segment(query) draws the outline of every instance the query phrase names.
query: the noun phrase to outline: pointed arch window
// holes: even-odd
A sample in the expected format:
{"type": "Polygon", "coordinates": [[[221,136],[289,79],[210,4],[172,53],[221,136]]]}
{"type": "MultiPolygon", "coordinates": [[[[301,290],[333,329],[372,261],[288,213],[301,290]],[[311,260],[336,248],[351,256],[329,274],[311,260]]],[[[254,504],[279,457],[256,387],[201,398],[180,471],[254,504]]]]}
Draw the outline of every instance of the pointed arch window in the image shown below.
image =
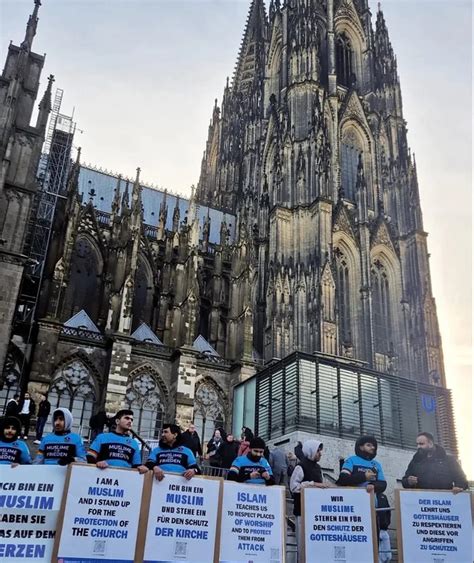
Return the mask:
{"type": "Polygon", "coordinates": [[[371,271],[372,285],[373,324],[375,351],[382,354],[389,354],[393,353],[392,333],[392,314],[390,302],[390,287],[388,274],[385,267],[379,260],[375,260],[371,271]]]}
{"type": "Polygon", "coordinates": [[[207,380],[199,385],[195,393],[194,418],[194,424],[203,444],[210,440],[215,429],[219,427],[224,427],[225,423],[225,409],[221,395],[215,385],[207,380]]]}
{"type": "Polygon", "coordinates": [[[355,83],[354,62],[354,53],[351,41],[344,33],[337,37],[336,46],[336,67],[338,83],[349,88],[355,83]]]}
{"type": "Polygon", "coordinates": [[[153,281],[151,278],[151,273],[143,259],[140,258],[135,276],[134,289],[134,293],[132,309],[132,331],[139,327],[141,323],[151,324],[151,315],[153,295],[153,281]]]}
{"type": "Polygon", "coordinates": [[[64,407],[69,409],[73,416],[73,430],[85,436],[88,434],[89,426],[89,421],[94,409],[97,399],[95,382],[88,367],[79,359],[75,359],[56,371],[48,392],[48,398],[52,407],[52,411],[57,408],[64,407]]]}
{"type": "Polygon", "coordinates": [[[97,323],[98,319],[100,300],[100,271],[99,258],[96,250],[90,240],[84,237],[79,237],[76,242],[71,260],[70,276],[65,301],[65,318],[69,318],[81,310],[85,310],[93,322],[97,323]]]}
{"type": "Polygon", "coordinates": [[[351,293],[348,262],[347,258],[339,248],[335,248],[336,260],[336,292],[339,321],[339,334],[340,340],[343,345],[352,345],[351,316],[351,293]]]}
{"type": "Polygon", "coordinates": [[[126,400],[128,408],[134,411],[134,429],[143,439],[153,439],[159,437],[163,425],[164,403],[161,391],[154,377],[150,372],[144,371],[131,378],[128,384],[126,392],[126,400]]]}

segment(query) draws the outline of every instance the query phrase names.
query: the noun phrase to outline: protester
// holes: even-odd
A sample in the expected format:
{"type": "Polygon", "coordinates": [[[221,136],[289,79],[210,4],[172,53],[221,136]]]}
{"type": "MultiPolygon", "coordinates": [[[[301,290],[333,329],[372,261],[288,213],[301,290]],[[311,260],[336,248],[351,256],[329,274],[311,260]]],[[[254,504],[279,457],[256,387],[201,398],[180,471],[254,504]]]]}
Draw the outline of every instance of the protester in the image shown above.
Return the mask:
{"type": "Polygon", "coordinates": [[[238,455],[239,446],[239,442],[235,440],[233,434],[228,434],[223,444],[220,446],[219,453],[221,461],[221,467],[227,469],[231,467],[233,461],[238,455]]]}
{"type": "Polygon", "coordinates": [[[296,457],[299,461],[303,461],[305,457],[302,450],[302,442],[298,441],[294,449],[294,453],[296,457]]]}
{"type": "Polygon", "coordinates": [[[19,414],[19,404],[20,396],[17,394],[15,394],[12,399],[9,400],[6,407],[5,412],[5,416],[13,416],[18,418],[19,414]]]}
{"type": "Polygon", "coordinates": [[[123,409],[118,411],[114,418],[115,422],[115,430],[110,432],[99,434],[90,446],[87,455],[87,461],[96,465],[99,469],[105,469],[109,467],[137,468],[140,473],[146,473],[149,469],[141,462],[141,452],[138,442],[129,435],[133,424],[133,411],[128,409],[123,409]]]}
{"type": "Polygon", "coordinates": [[[250,448],[250,442],[254,437],[253,433],[250,428],[246,427],[243,427],[242,430],[241,436],[241,440],[239,448],[238,456],[243,456],[247,454],[250,448]]]}
{"type": "MultiPolygon", "coordinates": [[[[290,490],[293,496],[294,506],[293,512],[295,516],[296,530],[296,536],[298,548],[298,554],[301,553],[303,542],[303,530],[301,520],[301,489],[312,486],[320,488],[327,488],[332,486],[323,482],[322,471],[318,463],[322,456],[323,444],[317,440],[307,440],[302,445],[301,451],[302,457],[295,467],[291,475],[290,484],[290,490]]],[[[303,561],[300,555],[298,561],[303,561]]]]}
{"type": "Polygon", "coordinates": [[[232,463],[227,478],[229,480],[251,484],[257,484],[274,485],[274,479],[271,468],[268,462],[264,457],[265,443],[263,439],[259,437],[253,437],[249,444],[249,450],[247,454],[236,458],[232,463]]]}
{"type": "Polygon", "coordinates": [[[102,410],[91,416],[89,423],[91,434],[90,439],[91,444],[99,434],[103,433],[105,426],[109,424],[109,420],[105,411],[102,410]]]}
{"type": "Polygon", "coordinates": [[[19,439],[21,431],[21,424],[18,418],[10,416],[0,418],[0,465],[11,465],[13,468],[20,464],[31,464],[31,456],[27,445],[19,439]]]}
{"type": "Polygon", "coordinates": [[[207,450],[206,454],[212,467],[221,467],[221,460],[219,450],[224,442],[224,438],[220,429],[215,429],[213,436],[209,441],[207,445],[207,450]]]}
{"type": "Polygon", "coordinates": [[[402,480],[403,488],[437,489],[450,490],[454,493],[457,493],[468,488],[468,483],[465,475],[462,469],[454,457],[447,455],[444,449],[440,446],[434,443],[434,436],[428,432],[423,432],[417,435],[416,445],[418,449],[410,462],[402,480]]]}
{"type": "Polygon", "coordinates": [[[286,485],[287,472],[288,468],[287,459],[285,452],[279,448],[273,448],[270,452],[269,457],[269,461],[274,477],[276,485],[286,485]]]}
{"type": "Polygon", "coordinates": [[[25,392],[23,398],[19,404],[19,408],[18,412],[20,421],[23,427],[23,434],[22,436],[25,440],[28,439],[31,415],[32,417],[35,413],[36,408],[34,400],[30,396],[29,392],[25,392]]]}
{"type": "Polygon", "coordinates": [[[42,438],[38,451],[33,464],[58,465],[67,465],[75,461],[86,462],[86,453],[81,436],[71,431],[73,420],[71,412],[66,408],[60,407],[53,412],[53,432],[42,438]]]}
{"type": "Polygon", "coordinates": [[[368,492],[382,493],[386,488],[387,484],[384,475],[381,464],[375,459],[378,445],[375,437],[366,435],[358,438],[355,444],[355,455],[346,459],[342,467],[337,484],[340,486],[355,486],[366,487],[368,492]]]}
{"type": "Polygon", "coordinates": [[[192,422],[188,425],[188,429],[182,434],[182,445],[188,447],[193,453],[195,457],[199,456],[202,457],[203,453],[200,439],[195,426],[192,422]]]}
{"type": "Polygon", "coordinates": [[[43,434],[45,425],[51,409],[50,401],[49,403],[47,394],[42,396],[42,399],[39,404],[36,423],[36,438],[34,442],[36,444],[40,444],[43,434]]]}
{"type": "Polygon", "coordinates": [[[287,455],[287,477],[291,477],[292,474],[298,461],[298,459],[294,453],[292,452],[288,452],[287,455]]]}
{"type": "Polygon", "coordinates": [[[154,477],[160,482],[165,476],[165,472],[168,472],[180,474],[188,480],[200,472],[196,459],[192,451],[187,447],[182,445],[182,436],[180,427],[177,424],[167,423],[163,425],[159,446],[153,449],[146,464],[146,467],[153,470],[154,477]]]}

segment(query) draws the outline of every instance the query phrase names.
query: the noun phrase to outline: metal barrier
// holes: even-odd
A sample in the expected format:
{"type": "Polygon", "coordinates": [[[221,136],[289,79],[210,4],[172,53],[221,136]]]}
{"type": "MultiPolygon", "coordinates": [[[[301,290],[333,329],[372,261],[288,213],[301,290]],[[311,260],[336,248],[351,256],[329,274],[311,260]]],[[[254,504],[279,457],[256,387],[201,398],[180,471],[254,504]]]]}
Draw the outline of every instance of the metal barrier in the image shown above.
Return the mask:
{"type": "Polygon", "coordinates": [[[200,467],[202,474],[202,475],[216,477],[221,477],[225,479],[227,478],[227,475],[229,471],[229,469],[225,468],[215,467],[208,465],[201,465],[200,467]]]}

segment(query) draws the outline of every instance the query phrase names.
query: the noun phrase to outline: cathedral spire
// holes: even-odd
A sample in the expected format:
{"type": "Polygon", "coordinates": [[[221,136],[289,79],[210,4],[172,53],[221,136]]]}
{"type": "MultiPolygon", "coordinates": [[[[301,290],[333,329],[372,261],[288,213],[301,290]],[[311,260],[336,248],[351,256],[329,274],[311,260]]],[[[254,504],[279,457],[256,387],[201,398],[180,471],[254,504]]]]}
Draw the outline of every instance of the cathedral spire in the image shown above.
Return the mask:
{"type": "Polygon", "coordinates": [[[173,221],[172,226],[173,232],[177,232],[179,230],[180,214],[180,206],[179,208],[180,199],[179,194],[176,198],[176,202],[175,207],[173,211],[173,221]]]}
{"type": "Polygon", "coordinates": [[[113,218],[114,217],[119,213],[120,207],[120,186],[122,178],[121,174],[120,176],[119,174],[117,181],[117,185],[114,191],[114,196],[111,209],[112,213],[113,218]]]}
{"type": "Polygon", "coordinates": [[[80,171],[80,163],[82,147],[78,147],[77,151],[76,160],[73,165],[71,172],[69,181],[70,187],[72,187],[77,188],[79,175],[80,171]]]}
{"type": "Polygon", "coordinates": [[[263,0],[252,0],[250,6],[246,24],[235,70],[233,82],[233,87],[234,91],[240,91],[245,90],[258,78],[264,74],[264,65],[265,43],[268,39],[268,24],[267,17],[263,0]]]}
{"type": "Polygon", "coordinates": [[[67,186],[66,190],[68,203],[67,204],[68,208],[71,209],[74,201],[79,200],[79,180],[80,168],[81,148],[80,146],[77,150],[76,160],[72,166],[68,177],[67,186]]]}
{"type": "Polygon", "coordinates": [[[376,20],[375,41],[375,70],[377,86],[380,87],[386,84],[392,85],[398,83],[397,63],[390,40],[389,35],[384,16],[379,3],[376,20]]]}
{"type": "Polygon", "coordinates": [[[33,12],[29,17],[26,28],[25,37],[21,45],[22,49],[27,51],[31,51],[33,39],[36,33],[37,26],[38,20],[38,12],[41,5],[41,0],[34,0],[34,8],[33,12]]]}
{"type": "Polygon", "coordinates": [[[141,196],[140,175],[141,169],[138,167],[136,170],[136,178],[133,186],[132,193],[132,209],[136,214],[137,210],[140,214],[141,210],[141,196]]]}
{"type": "Polygon", "coordinates": [[[193,184],[191,187],[191,196],[189,204],[188,213],[188,223],[191,228],[190,237],[190,244],[195,247],[199,244],[199,220],[198,213],[199,207],[197,203],[196,198],[195,186],[193,184]]]}
{"type": "Polygon", "coordinates": [[[123,215],[124,211],[129,209],[129,181],[127,178],[125,189],[122,198],[122,213],[123,215]]]}
{"type": "Polygon", "coordinates": [[[52,85],[54,81],[54,75],[50,75],[48,78],[48,84],[42,99],[41,100],[39,106],[39,111],[36,126],[36,128],[43,132],[46,130],[47,121],[52,107],[51,101],[52,85]]]}

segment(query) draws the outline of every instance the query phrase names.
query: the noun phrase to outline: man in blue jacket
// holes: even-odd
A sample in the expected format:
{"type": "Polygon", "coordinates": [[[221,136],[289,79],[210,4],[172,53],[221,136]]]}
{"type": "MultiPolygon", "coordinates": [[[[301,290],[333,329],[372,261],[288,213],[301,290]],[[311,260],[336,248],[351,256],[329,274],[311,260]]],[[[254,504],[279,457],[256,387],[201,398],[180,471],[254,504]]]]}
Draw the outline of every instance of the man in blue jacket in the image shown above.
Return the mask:
{"type": "Polygon", "coordinates": [[[153,470],[155,478],[160,481],[165,477],[165,472],[177,473],[189,480],[195,475],[200,473],[194,453],[187,447],[182,445],[182,436],[180,426],[170,423],[165,423],[162,429],[161,438],[158,447],[153,449],[146,464],[148,468],[153,470]]]}
{"type": "Polygon", "coordinates": [[[31,457],[28,447],[24,442],[20,440],[21,428],[21,424],[18,418],[11,416],[0,418],[0,465],[11,465],[13,468],[20,464],[31,464],[31,457]]]}
{"type": "Polygon", "coordinates": [[[350,457],[345,460],[341,470],[339,478],[335,485],[342,486],[353,486],[366,487],[368,492],[382,493],[386,490],[387,485],[381,464],[375,459],[378,445],[375,436],[365,435],[357,439],[355,446],[355,456],[350,457]]]}
{"type": "Polygon", "coordinates": [[[258,484],[273,485],[275,482],[270,465],[264,456],[265,447],[265,443],[263,439],[259,437],[253,437],[250,442],[248,454],[237,457],[233,462],[228,473],[227,479],[243,483],[252,484],[258,484]]]}
{"type": "Polygon", "coordinates": [[[129,435],[133,424],[133,411],[129,409],[121,409],[115,416],[116,427],[114,431],[99,434],[91,444],[87,453],[87,461],[90,463],[95,463],[98,468],[103,469],[110,467],[136,468],[141,473],[146,473],[149,469],[141,462],[141,451],[138,442],[129,435]]]}
{"type": "Polygon", "coordinates": [[[34,464],[57,465],[67,465],[75,461],[86,461],[86,454],[81,435],[71,432],[73,418],[71,412],[66,408],[60,407],[53,412],[53,424],[54,432],[42,438],[34,464]]]}

